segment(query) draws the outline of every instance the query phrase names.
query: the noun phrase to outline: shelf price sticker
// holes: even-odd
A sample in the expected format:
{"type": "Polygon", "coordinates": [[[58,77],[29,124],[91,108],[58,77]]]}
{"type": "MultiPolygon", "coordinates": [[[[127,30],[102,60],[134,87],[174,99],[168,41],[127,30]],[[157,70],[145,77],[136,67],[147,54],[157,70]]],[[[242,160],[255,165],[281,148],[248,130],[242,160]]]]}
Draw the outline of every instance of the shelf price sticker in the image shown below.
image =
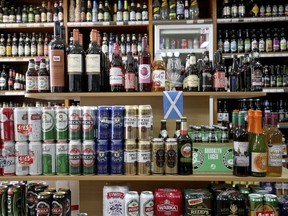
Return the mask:
{"type": "Polygon", "coordinates": [[[164,91],[163,94],[163,103],[164,119],[178,119],[182,117],[183,115],[183,92],[181,91],[164,91]]]}

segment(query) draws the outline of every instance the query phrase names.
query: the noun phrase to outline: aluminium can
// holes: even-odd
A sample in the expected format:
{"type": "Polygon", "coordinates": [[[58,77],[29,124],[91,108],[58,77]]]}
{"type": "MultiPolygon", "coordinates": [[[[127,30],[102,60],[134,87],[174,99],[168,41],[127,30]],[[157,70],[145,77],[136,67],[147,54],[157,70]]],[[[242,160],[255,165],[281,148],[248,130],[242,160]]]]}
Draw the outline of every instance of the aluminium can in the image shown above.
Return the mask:
{"type": "Polygon", "coordinates": [[[56,135],[55,122],[56,121],[55,116],[55,111],[53,107],[43,107],[42,110],[42,140],[45,141],[53,141],[56,139],[56,135]]]}
{"type": "Polygon", "coordinates": [[[96,113],[97,107],[88,106],[84,106],[83,108],[82,106],[82,116],[83,114],[82,121],[82,139],[85,140],[95,140],[95,131],[96,113]]]}
{"type": "Polygon", "coordinates": [[[98,140],[96,145],[97,159],[97,174],[109,174],[109,154],[110,144],[108,140],[98,140]]]}
{"type": "Polygon", "coordinates": [[[265,215],[279,215],[278,200],[277,196],[274,194],[265,194],[264,197],[264,205],[265,215]]]}
{"type": "Polygon", "coordinates": [[[252,193],[253,194],[249,194],[249,198],[250,214],[252,216],[258,216],[260,212],[262,215],[264,208],[263,209],[264,200],[263,195],[252,193]]]}
{"type": "Polygon", "coordinates": [[[124,171],[124,145],[122,140],[113,140],[111,141],[110,150],[110,174],[115,175],[123,175],[124,171]]]}
{"type": "Polygon", "coordinates": [[[55,121],[56,139],[57,141],[61,140],[65,140],[65,142],[68,138],[68,110],[67,108],[62,106],[59,106],[55,108],[55,115],[56,123],[55,121]]]}
{"type": "Polygon", "coordinates": [[[151,145],[150,141],[146,141],[140,140],[138,143],[137,159],[138,167],[137,174],[140,175],[150,175],[151,173],[151,167],[150,169],[151,161],[151,145]]]}
{"type": "Polygon", "coordinates": [[[56,171],[56,146],[54,142],[44,142],[42,145],[42,151],[43,169],[43,175],[55,175],[56,171]]]}
{"type": "Polygon", "coordinates": [[[69,164],[68,147],[68,142],[67,144],[65,140],[64,142],[60,142],[56,143],[56,174],[59,175],[68,175],[69,173],[69,164]]]}
{"type": "Polygon", "coordinates": [[[125,108],[124,128],[124,136],[125,140],[129,139],[133,140],[137,139],[138,121],[138,106],[136,105],[126,105],[125,108]]]}
{"type": "Polygon", "coordinates": [[[16,171],[16,175],[22,176],[23,175],[28,175],[29,173],[29,166],[31,162],[31,159],[29,155],[27,154],[29,153],[28,142],[16,142],[15,147],[15,153],[16,157],[15,162],[16,171]]]}
{"type": "Polygon", "coordinates": [[[20,216],[22,215],[22,209],[21,200],[22,198],[21,189],[19,185],[12,185],[14,186],[10,186],[8,190],[7,203],[7,215],[20,216]]]}
{"type": "Polygon", "coordinates": [[[28,135],[31,131],[32,130],[31,125],[28,124],[28,109],[24,107],[18,107],[14,109],[14,125],[15,137],[15,141],[28,141],[28,135]]]}
{"type": "Polygon", "coordinates": [[[140,205],[139,195],[137,191],[128,191],[125,195],[125,215],[139,215],[140,205]]]}
{"type": "Polygon", "coordinates": [[[135,140],[126,140],[124,146],[124,171],[125,175],[136,175],[137,173],[137,141],[135,140]]]}
{"type": "Polygon", "coordinates": [[[32,129],[33,130],[29,133],[28,138],[29,141],[41,141],[42,139],[42,132],[41,130],[42,122],[41,118],[42,114],[41,108],[37,107],[29,107],[28,110],[28,123],[32,129]]]}
{"type": "Polygon", "coordinates": [[[4,141],[13,141],[14,139],[14,113],[12,108],[1,108],[0,117],[0,122],[1,136],[1,140],[4,141]]]}
{"type": "Polygon", "coordinates": [[[111,115],[111,140],[122,140],[124,136],[124,117],[125,111],[124,106],[112,106],[111,115]]]}
{"type": "Polygon", "coordinates": [[[66,196],[66,216],[71,216],[71,190],[68,188],[59,188],[58,191],[65,192],[66,196]]]}
{"type": "Polygon", "coordinates": [[[98,116],[97,120],[98,120],[97,126],[98,124],[98,140],[109,140],[111,137],[111,117],[112,107],[110,106],[99,106],[98,109],[98,116]]]}
{"type": "Polygon", "coordinates": [[[152,154],[151,169],[151,174],[164,174],[165,164],[165,153],[164,142],[162,138],[154,138],[151,145],[152,151],[151,149],[152,154]]]}
{"type": "Polygon", "coordinates": [[[29,155],[31,158],[31,162],[29,166],[29,175],[41,175],[42,173],[42,144],[40,141],[36,141],[34,142],[30,142],[29,145],[29,155]]]}
{"type": "Polygon", "coordinates": [[[39,183],[33,182],[32,182],[27,185],[27,192],[26,196],[27,204],[27,215],[35,216],[36,214],[36,205],[37,195],[38,195],[35,191],[35,189],[38,184],[39,183]]]}
{"type": "Polygon", "coordinates": [[[4,158],[5,162],[5,166],[3,168],[3,175],[5,176],[10,175],[8,176],[14,175],[16,174],[15,161],[15,143],[12,141],[4,141],[2,149],[2,155],[4,158]]]}
{"type": "Polygon", "coordinates": [[[66,193],[62,191],[58,192],[53,193],[53,199],[52,203],[51,216],[55,216],[66,215],[66,210],[67,204],[66,193]]]}
{"type": "Polygon", "coordinates": [[[36,212],[36,216],[49,216],[51,215],[52,205],[52,194],[49,192],[40,192],[37,197],[36,212]]]}
{"type": "Polygon", "coordinates": [[[81,141],[79,140],[70,140],[68,147],[69,166],[69,175],[81,175],[82,166],[81,157],[82,150],[81,147],[81,141]]]}
{"type": "Polygon", "coordinates": [[[80,107],[78,106],[70,106],[69,109],[69,120],[68,135],[68,139],[71,140],[81,140],[82,138],[82,111],[80,107]]]}
{"type": "Polygon", "coordinates": [[[83,171],[83,175],[95,175],[95,169],[96,163],[95,165],[96,159],[95,161],[96,155],[96,145],[94,141],[92,140],[84,140],[82,144],[82,155],[83,171]]]}
{"type": "Polygon", "coordinates": [[[7,216],[7,206],[8,190],[8,186],[6,185],[0,185],[0,215],[3,216],[7,216]]]}
{"type": "Polygon", "coordinates": [[[152,191],[142,191],[140,197],[140,216],[154,216],[154,196],[152,191]]]}
{"type": "Polygon", "coordinates": [[[177,139],[175,138],[168,138],[165,142],[164,146],[165,152],[165,174],[170,175],[176,175],[178,172],[178,154],[177,143],[177,139]]]}
{"type": "Polygon", "coordinates": [[[139,105],[138,112],[138,139],[141,140],[150,140],[152,134],[153,122],[152,107],[149,105],[139,105]]]}
{"type": "Polygon", "coordinates": [[[20,187],[21,197],[21,210],[22,214],[20,215],[26,215],[27,209],[26,193],[26,188],[27,190],[26,186],[28,186],[23,182],[19,182],[19,183],[15,185],[18,185],[20,187]]]}

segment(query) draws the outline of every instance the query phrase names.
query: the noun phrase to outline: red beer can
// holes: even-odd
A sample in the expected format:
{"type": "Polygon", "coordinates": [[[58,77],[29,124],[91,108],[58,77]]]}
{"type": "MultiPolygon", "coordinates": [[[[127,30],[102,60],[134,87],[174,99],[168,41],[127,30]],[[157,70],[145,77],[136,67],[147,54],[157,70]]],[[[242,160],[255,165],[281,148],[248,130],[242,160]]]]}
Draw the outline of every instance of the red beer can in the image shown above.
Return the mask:
{"type": "Polygon", "coordinates": [[[2,108],[0,114],[1,133],[1,140],[6,141],[14,141],[14,119],[13,108],[2,108]]]}
{"type": "Polygon", "coordinates": [[[174,216],[181,216],[182,212],[182,194],[181,189],[177,188],[157,188],[155,191],[155,196],[154,194],[155,200],[155,214],[158,216],[167,216],[165,215],[174,216]]]}

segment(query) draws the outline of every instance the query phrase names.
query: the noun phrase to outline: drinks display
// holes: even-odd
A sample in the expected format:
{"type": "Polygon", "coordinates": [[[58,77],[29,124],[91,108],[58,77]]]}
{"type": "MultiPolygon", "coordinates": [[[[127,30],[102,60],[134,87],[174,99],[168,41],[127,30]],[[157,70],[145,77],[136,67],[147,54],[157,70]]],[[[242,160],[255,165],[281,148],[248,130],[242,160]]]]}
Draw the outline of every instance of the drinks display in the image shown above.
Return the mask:
{"type": "Polygon", "coordinates": [[[3,64],[2,67],[0,75],[0,90],[25,90],[26,88],[26,78],[24,74],[19,70],[14,68],[9,65],[3,64]]]}

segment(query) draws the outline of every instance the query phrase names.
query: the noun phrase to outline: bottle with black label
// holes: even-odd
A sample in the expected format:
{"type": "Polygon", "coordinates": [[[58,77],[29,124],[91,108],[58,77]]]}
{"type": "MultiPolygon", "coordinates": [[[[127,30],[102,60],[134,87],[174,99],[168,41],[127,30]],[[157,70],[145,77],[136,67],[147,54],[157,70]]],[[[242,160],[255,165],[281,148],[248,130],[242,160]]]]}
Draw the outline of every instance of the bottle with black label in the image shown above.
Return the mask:
{"type": "Polygon", "coordinates": [[[189,60],[189,65],[185,72],[185,77],[183,85],[184,92],[185,91],[191,92],[196,91],[196,93],[199,89],[198,90],[199,84],[199,73],[198,69],[196,65],[196,55],[195,53],[191,53],[189,60]]]}
{"type": "Polygon", "coordinates": [[[161,127],[160,132],[158,138],[161,138],[165,141],[168,137],[169,139],[169,137],[166,125],[166,120],[161,120],[161,127]]]}
{"type": "Polygon", "coordinates": [[[209,51],[205,51],[203,55],[203,63],[202,70],[201,83],[202,91],[206,92],[208,91],[212,91],[212,86],[213,82],[212,77],[211,63],[209,59],[209,51]]]}

